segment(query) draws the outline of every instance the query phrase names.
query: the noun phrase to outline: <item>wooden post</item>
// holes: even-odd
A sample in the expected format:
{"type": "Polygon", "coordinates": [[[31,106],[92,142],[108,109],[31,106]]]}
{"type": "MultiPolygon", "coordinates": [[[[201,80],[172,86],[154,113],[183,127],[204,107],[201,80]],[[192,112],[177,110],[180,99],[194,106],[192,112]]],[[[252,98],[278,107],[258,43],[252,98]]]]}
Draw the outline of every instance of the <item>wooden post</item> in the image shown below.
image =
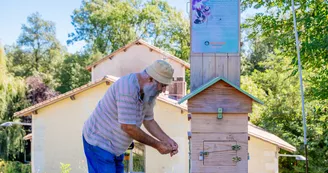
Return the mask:
{"type": "Polygon", "coordinates": [[[228,79],[229,81],[237,86],[240,86],[240,68],[241,60],[240,56],[235,54],[231,55],[227,54],[226,55],[218,54],[199,54],[191,53],[190,57],[191,69],[191,92],[198,88],[212,79],[216,77],[222,77],[228,79]]]}
{"type": "Polygon", "coordinates": [[[129,173],[133,173],[133,149],[131,149],[129,155],[130,156],[129,159],[129,165],[128,169],[129,173]]]}

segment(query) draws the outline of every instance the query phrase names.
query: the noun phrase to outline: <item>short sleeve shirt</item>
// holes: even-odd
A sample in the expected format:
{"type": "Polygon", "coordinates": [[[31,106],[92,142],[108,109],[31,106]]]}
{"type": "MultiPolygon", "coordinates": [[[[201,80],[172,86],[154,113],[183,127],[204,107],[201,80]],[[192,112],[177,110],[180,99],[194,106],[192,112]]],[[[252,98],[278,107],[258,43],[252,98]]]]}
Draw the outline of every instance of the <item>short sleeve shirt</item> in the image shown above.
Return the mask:
{"type": "Polygon", "coordinates": [[[133,73],[122,77],[109,87],[102,99],[98,103],[95,109],[84,125],[83,132],[84,137],[89,144],[96,146],[108,151],[117,156],[123,154],[132,142],[133,140],[130,136],[121,129],[121,124],[133,124],[140,128],[144,120],[151,120],[154,118],[154,114],[153,110],[155,102],[151,104],[143,103],[140,97],[140,89],[136,73],[133,73]]]}

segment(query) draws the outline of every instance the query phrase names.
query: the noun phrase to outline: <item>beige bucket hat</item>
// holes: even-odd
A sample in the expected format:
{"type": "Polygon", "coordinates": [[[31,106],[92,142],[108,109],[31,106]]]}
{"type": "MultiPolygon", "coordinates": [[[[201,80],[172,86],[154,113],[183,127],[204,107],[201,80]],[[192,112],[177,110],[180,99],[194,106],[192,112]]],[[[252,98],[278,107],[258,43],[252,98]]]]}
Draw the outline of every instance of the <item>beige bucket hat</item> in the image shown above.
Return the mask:
{"type": "Polygon", "coordinates": [[[157,81],[163,84],[169,85],[172,81],[174,70],[171,65],[167,62],[163,60],[156,60],[155,62],[146,68],[146,71],[148,74],[149,75],[157,81]]]}

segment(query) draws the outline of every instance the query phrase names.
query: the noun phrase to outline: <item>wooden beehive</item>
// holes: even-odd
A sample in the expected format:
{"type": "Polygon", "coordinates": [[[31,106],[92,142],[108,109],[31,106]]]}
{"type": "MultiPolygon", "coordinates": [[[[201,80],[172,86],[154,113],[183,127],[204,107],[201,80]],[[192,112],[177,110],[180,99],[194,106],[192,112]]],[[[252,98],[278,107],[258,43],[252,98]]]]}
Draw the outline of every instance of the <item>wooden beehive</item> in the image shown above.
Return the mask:
{"type": "Polygon", "coordinates": [[[247,173],[248,167],[248,115],[252,110],[252,102],[255,101],[261,103],[260,101],[224,78],[217,77],[192,92],[180,100],[179,103],[181,103],[188,100],[188,110],[191,114],[191,172],[194,173],[247,173]]]}
{"type": "Polygon", "coordinates": [[[182,98],[179,103],[188,100],[188,111],[192,114],[187,118],[191,120],[191,132],[188,134],[191,141],[191,173],[248,173],[248,115],[252,110],[252,101],[262,102],[241,89],[240,88],[240,66],[241,62],[240,55],[240,1],[236,0],[226,1],[223,2],[218,0],[204,1],[194,0],[190,2],[190,28],[191,32],[190,69],[190,85],[191,93],[182,98]]]}

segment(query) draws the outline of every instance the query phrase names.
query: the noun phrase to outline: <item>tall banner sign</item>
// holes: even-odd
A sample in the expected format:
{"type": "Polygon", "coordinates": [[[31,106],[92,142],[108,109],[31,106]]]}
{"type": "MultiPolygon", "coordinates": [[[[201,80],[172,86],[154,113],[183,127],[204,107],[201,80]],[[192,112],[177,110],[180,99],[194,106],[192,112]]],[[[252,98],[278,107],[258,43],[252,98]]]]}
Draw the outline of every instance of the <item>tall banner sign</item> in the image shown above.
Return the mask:
{"type": "Polygon", "coordinates": [[[191,9],[191,41],[192,39],[191,49],[192,53],[231,53],[236,54],[240,52],[240,43],[239,25],[240,20],[239,5],[239,0],[192,0],[191,9]]]}

